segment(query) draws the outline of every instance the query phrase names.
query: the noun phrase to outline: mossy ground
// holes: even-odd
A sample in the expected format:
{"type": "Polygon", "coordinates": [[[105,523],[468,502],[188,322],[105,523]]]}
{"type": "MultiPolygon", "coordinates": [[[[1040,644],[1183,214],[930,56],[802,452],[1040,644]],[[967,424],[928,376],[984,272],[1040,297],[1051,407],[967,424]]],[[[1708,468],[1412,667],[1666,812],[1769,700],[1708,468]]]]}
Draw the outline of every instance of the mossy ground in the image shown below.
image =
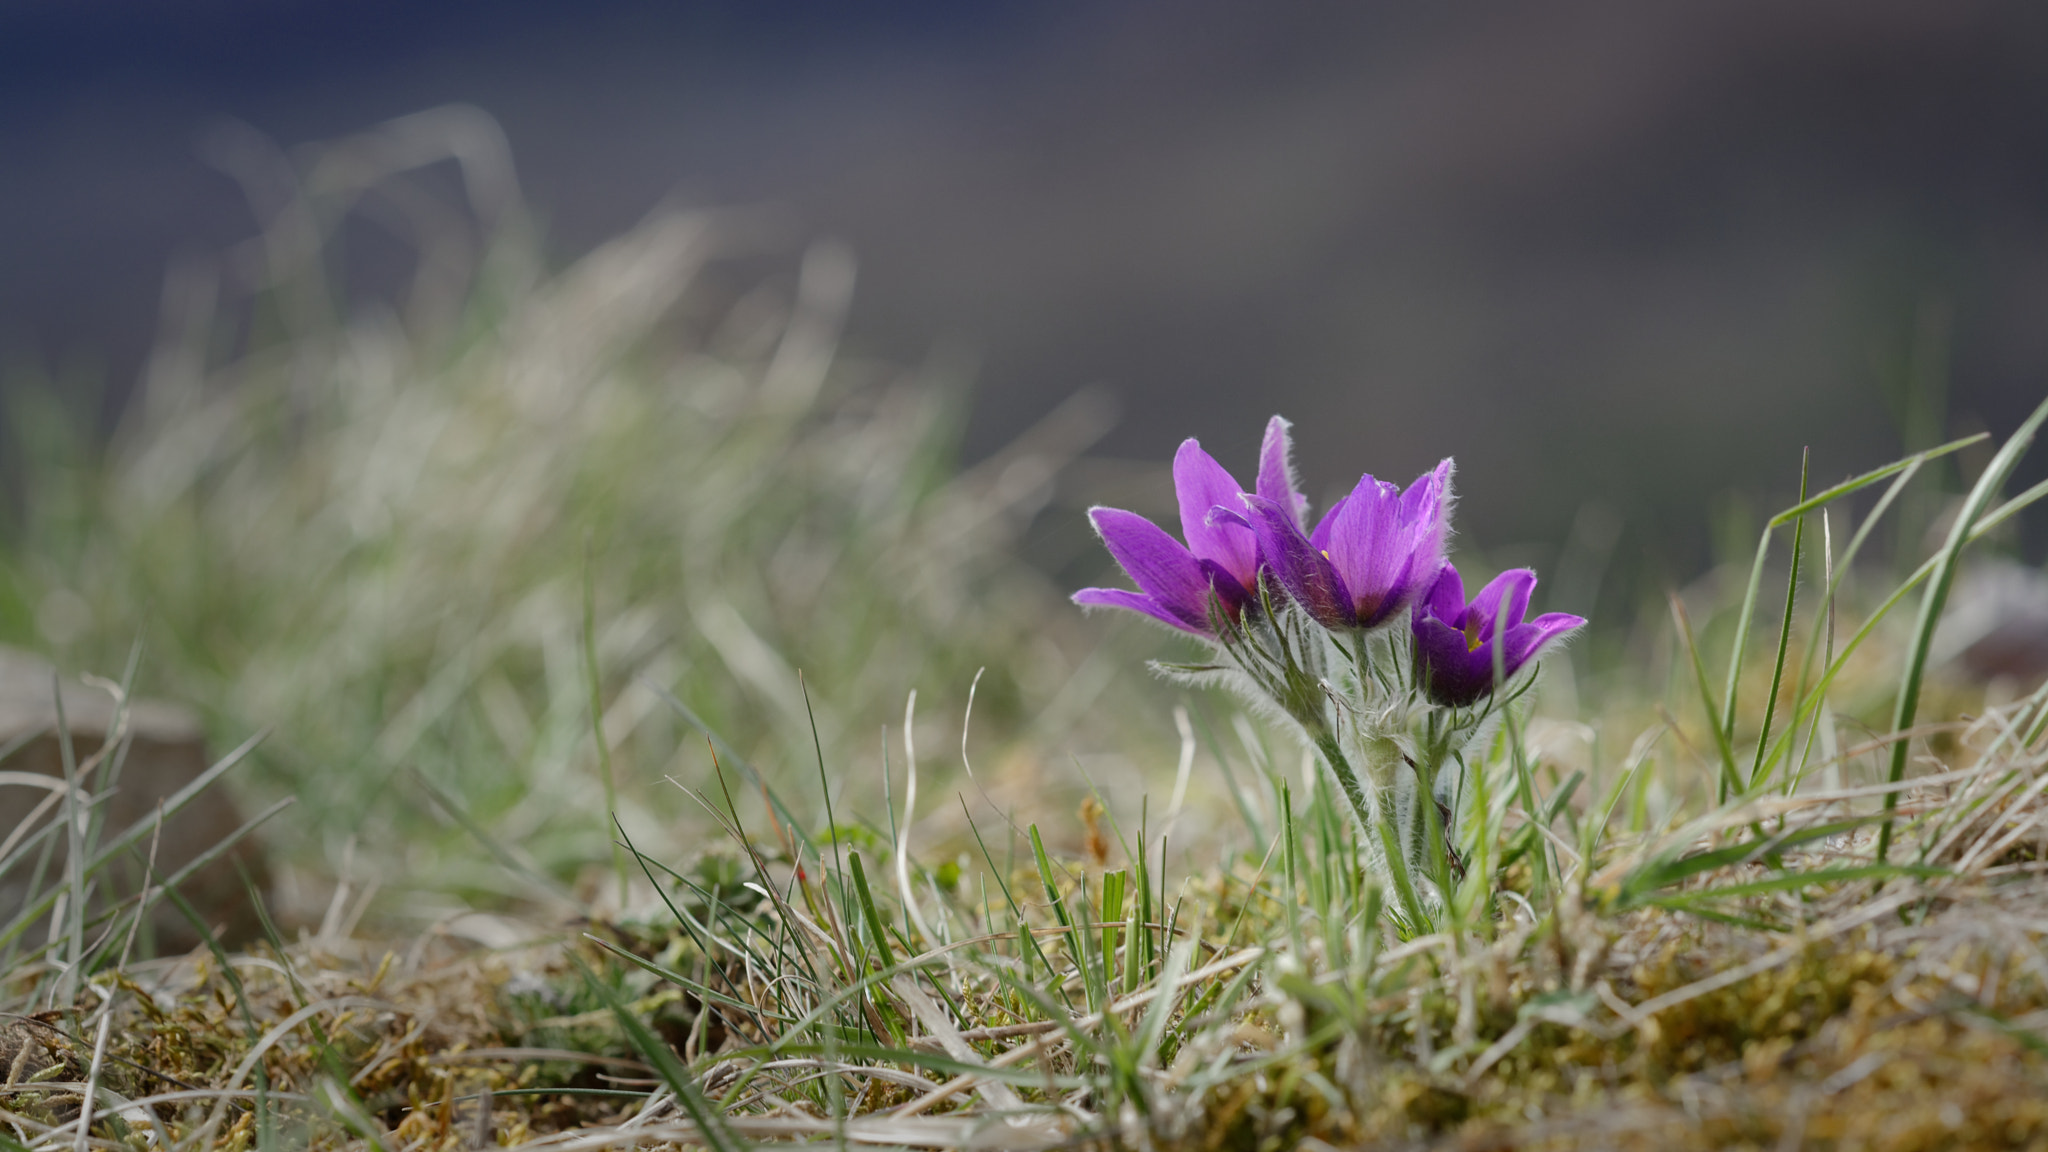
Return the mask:
{"type": "MultiPolygon", "coordinates": [[[[2005,873],[1972,879],[1852,883],[1756,902],[1755,913],[1796,914],[1798,928],[1768,932],[1657,908],[1612,915],[1577,906],[1545,925],[1484,939],[1384,941],[1369,973],[1322,970],[1320,941],[1298,958],[1286,944],[1185,986],[1166,1052],[1142,1074],[1147,1086],[1094,1125],[1073,1119],[1099,1103],[1088,1090],[1014,1088],[1023,1105],[1067,1102],[1000,1145],[1239,1149],[1303,1147],[1910,1149],[2048,1146],[2048,963],[2048,890],[2029,861],[2008,860],[2005,873]],[[1189,1010],[1234,981],[1243,992],[1237,1006],[1206,1022],[1189,1010]]],[[[658,1106],[631,1129],[661,1082],[597,989],[608,986],[695,1068],[702,1088],[715,1099],[764,1038],[707,1018],[699,998],[620,959],[621,953],[702,974],[705,958],[687,934],[655,924],[533,927],[536,943],[492,949],[443,933],[384,947],[321,938],[233,958],[234,980],[205,952],[102,978],[78,1008],[15,1023],[6,1035],[26,1056],[15,1079],[38,1081],[0,1099],[19,1139],[74,1118],[92,1049],[88,1014],[104,994],[121,998],[99,1082],[128,1099],[198,1089],[204,1096],[151,1109],[172,1140],[247,1149],[258,1137],[254,1070],[262,1069],[272,1136],[296,1147],[363,1144],[422,1149],[555,1144],[599,1136],[653,1145],[680,1138],[675,1110],[658,1106]]],[[[1222,957],[1244,940],[1285,938],[1277,901],[1255,900],[1273,918],[1246,932],[1219,872],[1190,882],[1178,920],[1206,941],[1195,962],[1222,957]]],[[[899,1143],[990,1147],[991,1132],[946,1123],[982,1108],[969,1090],[898,1124],[899,1143]]],[[[961,1024],[1026,1033],[967,1041],[982,1061],[1035,1041],[993,984],[955,1002],[961,1024]]],[[[772,1074],[725,1104],[736,1119],[829,1121],[821,1101],[779,1092],[772,1074]]],[[[914,1100],[917,1067],[904,1063],[900,1083],[849,1074],[839,1106],[855,1118],[880,1118],[914,1100]]],[[[132,1112],[97,1124],[94,1137],[144,1148],[150,1123],[132,1112]]],[[[1067,1043],[1022,1066],[1070,1076],[1081,1062],[1067,1043]]],[[[900,1001],[875,1000],[901,1013],[905,1049],[937,1048],[900,1001]]],[[[731,963],[744,996],[770,1005],[762,976],[731,963]]],[[[1123,1012],[1124,1029],[1137,1030],[1143,1006],[1123,1012]]]]}

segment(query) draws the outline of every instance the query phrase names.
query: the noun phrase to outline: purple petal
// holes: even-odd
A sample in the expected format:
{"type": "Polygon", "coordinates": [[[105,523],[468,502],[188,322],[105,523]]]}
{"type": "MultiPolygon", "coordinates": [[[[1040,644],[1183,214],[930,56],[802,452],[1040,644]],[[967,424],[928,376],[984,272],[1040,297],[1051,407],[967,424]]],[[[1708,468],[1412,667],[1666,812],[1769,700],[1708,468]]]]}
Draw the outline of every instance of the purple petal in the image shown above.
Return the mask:
{"type": "Polygon", "coordinates": [[[1529,662],[1544,648],[1569,633],[1585,625],[1587,621],[1581,617],[1566,613],[1549,613],[1515,627],[1508,632],[1505,647],[1505,660],[1507,671],[1511,675],[1529,662]]]}
{"type": "Polygon", "coordinates": [[[1582,617],[1564,613],[1546,614],[1533,621],[1523,622],[1536,580],[1533,570],[1515,569],[1502,573],[1486,585],[1469,605],[1462,604],[1462,582],[1454,567],[1446,562],[1412,620],[1416,668],[1425,691],[1439,704],[1456,707],[1476,702],[1493,689],[1496,680],[1514,676],[1545,647],[1587,623],[1582,617]]]}
{"type": "Polygon", "coordinates": [[[1448,505],[1452,502],[1451,484],[1455,466],[1453,458],[1446,457],[1433,469],[1420,475],[1403,495],[1404,522],[1419,523],[1426,517],[1438,520],[1448,520],[1448,505]]]}
{"type": "Polygon", "coordinates": [[[1461,631],[1433,617],[1418,615],[1412,622],[1416,664],[1423,683],[1431,698],[1440,704],[1455,707],[1471,704],[1485,695],[1493,687],[1493,671],[1490,645],[1472,649],[1461,631]]]}
{"type": "MultiPolygon", "coordinates": [[[[1226,505],[1215,505],[1207,513],[1207,523],[1225,523],[1237,525],[1255,533],[1254,525],[1244,512],[1226,505]]],[[[1241,499],[1238,504],[1244,504],[1241,499]]]]}
{"type": "Polygon", "coordinates": [[[1534,571],[1524,568],[1502,572],[1486,585],[1471,601],[1466,622],[1467,629],[1476,626],[1481,629],[1481,637],[1488,640],[1507,631],[1522,622],[1536,578],[1534,571]]]}
{"type": "Polygon", "coordinates": [[[1446,457],[1436,468],[1418,478],[1402,495],[1401,522],[1410,551],[1416,556],[1418,570],[1430,571],[1443,561],[1449,534],[1449,520],[1452,501],[1451,486],[1454,462],[1446,457]]]}
{"type": "Polygon", "coordinates": [[[1281,505],[1253,494],[1242,497],[1256,531],[1262,560],[1293,599],[1317,621],[1330,628],[1347,628],[1357,625],[1346,586],[1330,562],[1301,532],[1295,517],[1281,505]]]}
{"type": "Polygon", "coordinates": [[[1242,585],[1250,585],[1255,578],[1257,565],[1256,541],[1252,532],[1235,524],[1209,522],[1210,508],[1237,504],[1241,488],[1225,469],[1202,449],[1192,437],[1181,444],[1174,461],[1173,476],[1180,507],[1181,521],[1188,549],[1198,558],[1214,561],[1242,585]]]}
{"type": "Polygon", "coordinates": [[[1295,513],[1298,521],[1306,516],[1308,499],[1299,492],[1291,458],[1290,422],[1275,414],[1270,420],[1263,438],[1255,494],[1295,513]]]}
{"type": "Polygon", "coordinates": [[[1374,604],[1368,609],[1362,602],[1359,606],[1360,626],[1369,629],[1381,625],[1408,608],[1421,588],[1415,555],[1411,553],[1402,558],[1401,566],[1392,576],[1374,604]]]}
{"type": "Polygon", "coordinates": [[[1110,554],[1156,605],[1193,630],[1207,631],[1210,580],[1195,557],[1170,535],[1140,515],[1117,509],[1098,507],[1088,513],[1110,554]]]}
{"type": "Polygon", "coordinates": [[[1181,631],[1207,638],[1213,638],[1213,634],[1205,628],[1196,628],[1172,614],[1147,595],[1120,589],[1084,588],[1074,593],[1071,598],[1074,603],[1087,607],[1113,607],[1136,611],[1181,631]]]}
{"type": "Polygon", "coordinates": [[[1421,615],[1439,620],[1455,629],[1461,629],[1466,603],[1461,577],[1453,565],[1445,562],[1430,589],[1423,596],[1420,607],[1421,615]]]}
{"type": "Polygon", "coordinates": [[[1310,535],[1311,544],[1319,552],[1327,553],[1331,529],[1341,512],[1350,501],[1349,494],[1339,499],[1327,510],[1310,535]]]}
{"type": "Polygon", "coordinates": [[[1325,552],[1351,594],[1353,614],[1362,620],[1381,616],[1389,590],[1401,574],[1411,551],[1400,542],[1400,491],[1394,485],[1380,482],[1367,474],[1327,521],[1329,528],[1325,552]]]}
{"type": "Polygon", "coordinates": [[[1213,561],[1204,559],[1197,561],[1220,602],[1233,619],[1237,618],[1243,607],[1251,601],[1252,595],[1249,587],[1213,561]]]}

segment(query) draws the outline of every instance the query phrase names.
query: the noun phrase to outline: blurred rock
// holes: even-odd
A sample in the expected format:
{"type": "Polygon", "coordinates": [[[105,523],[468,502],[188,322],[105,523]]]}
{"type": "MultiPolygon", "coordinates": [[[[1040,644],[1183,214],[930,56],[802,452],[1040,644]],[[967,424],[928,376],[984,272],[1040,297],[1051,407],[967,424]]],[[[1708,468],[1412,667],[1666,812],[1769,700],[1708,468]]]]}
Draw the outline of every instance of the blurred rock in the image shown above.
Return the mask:
{"type": "Polygon", "coordinates": [[[1994,560],[1971,567],[1959,576],[1949,599],[1949,608],[1936,633],[1930,655],[1935,662],[1952,665],[1977,681],[1988,683],[2002,678],[2026,689],[2048,678],[2048,572],[2007,560],[1994,560]]]}
{"type": "MultiPolygon", "coordinates": [[[[27,773],[63,779],[64,770],[51,664],[32,654],[0,646],[0,749],[13,749],[0,760],[0,859],[60,818],[61,793],[13,774],[27,773]]],[[[201,724],[190,710],[159,701],[138,700],[125,719],[132,739],[100,811],[102,844],[156,813],[158,806],[209,768],[201,724]]],[[[240,864],[259,885],[267,886],[267,871],[258,845],[247,839],[181,883],[178,890],[213,930],[230,940],[248,939],[259,926],[236,866],[240,864]]],[[[243,821],[225,789],[216,783],[163,823],[156,852],[155,876],[167,877],[231,836],[243,821]]],[[[68,678],[61,683],[64,713],[85,791],[93,795],[107,793],[114,764],[98,756],[118,718],[113,691],[68,678]]],[[[158,954],[189,950],[202,940],[173,902],[160,898],[149,922],[158,954]]],[[[139,890],[151,840],[145,834],[132,860],[120,860],[96,880],[99,901],[125,897],[139,890]]],[[[0,927],[20,912],[35,872],[38,849],[0,875],[0,927]]],[[[64,875],[66,835],[58,830],[41,887],[45,891],[64,875]]],[[[46,939],[48,928],[38,923],[20,939],[32,947],[46,939]]]]}

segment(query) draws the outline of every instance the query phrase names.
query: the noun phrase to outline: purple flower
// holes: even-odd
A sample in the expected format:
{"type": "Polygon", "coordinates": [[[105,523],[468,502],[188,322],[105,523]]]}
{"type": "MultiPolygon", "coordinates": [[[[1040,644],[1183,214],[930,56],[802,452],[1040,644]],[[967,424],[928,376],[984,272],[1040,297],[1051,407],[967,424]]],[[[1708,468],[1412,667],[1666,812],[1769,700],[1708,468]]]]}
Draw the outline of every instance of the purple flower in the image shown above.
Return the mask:
{"type": "Polygon", "coordinates": [[[1531,569],[1512,569],[1497,576],[1467,605],[1461,578],[1453,565],[1446,563],[1427,594],[1418,604],[1412,621],[1418,677],[1431,699],[1442,705],[1455,707],[1473,704],[1495,689],[1497,672],[1503,682],[1529,663],[1545,646],[1587,623],[1583,617],[1565,613],[1548,613],[1525,623],[1524,619],[1537,578],[1531,569]],[[1503,641],[1496,658],[1496,638],[1503,641]]]}
{"type": "Polygon", "coordinates": [[[1448,458],[1403,491],[1368,474],[1322,518],[1312,533],[1305,536],[1293,511],[1264,492],[1243,498],[1249,517],[1227,514],[1218,518],[1250,527],[1256,536],[1262,560],[1293,599],[1318,622],[1332,629],[1372,629],[1393,619],[1413,602],[1442,564],[1448,532],[1452,462],[1448,458]]]}
{"type": "MultiPolygon", "coordinates": [[[[1291,458],[1290,422],[1275,414],[1270,420],[1263,438],[1255,490],[1257,495],[1294,512],[1298,524],[1305,518],[1308,508],[1308,498],[1299,492],[1291,458]]],[[[1236,512],[1239,505],[1221,501],[1230,511],[1236,512]]]]}
{"type": "MultiPolygon", "coordinates": [[[[1239,507],[1245,496],[1238,482],[1191,438],[1181,444],[1172,468],[1186,545],[1140,515],[1112,508],[1094,507],[1089,514],[1108,551],[1138,586],[1138,591],[1087,587],[1072,596],[1076,604],[1125,608],[1142,613],[1183,631],[1213,639],[1217,633],[1210,616],[1211,594],[1233,620],[1253,598],[1261,558],[1256,534],[1244,521],[1212,520],[1210,513],[1215,506],[1239,507]]],[[[1261,494],[1299,508],[1302,502],[1292,489],[1287,422],[1277,416],[1270,420],[1262,448],[1257,487],[1261,494]]]]}

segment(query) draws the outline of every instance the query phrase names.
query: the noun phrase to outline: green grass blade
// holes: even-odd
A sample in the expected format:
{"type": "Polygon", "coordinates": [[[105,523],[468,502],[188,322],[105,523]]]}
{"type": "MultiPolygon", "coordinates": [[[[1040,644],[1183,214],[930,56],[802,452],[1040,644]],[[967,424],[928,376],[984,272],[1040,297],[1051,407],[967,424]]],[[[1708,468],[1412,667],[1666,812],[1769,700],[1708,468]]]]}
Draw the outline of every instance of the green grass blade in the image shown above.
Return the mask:
{"type": "MultiPolygon", "coordinates": [[[[1789,755],[1789,741],[1798,730],[1807,712],[1808,688],[1811,684],[1816,656],[1831,661],[1835,611],[1840,587],[1865,542],[1922,466],[1917,459],[1900,470],[1862,522],[1839,558],[1830,558],[1821,600],[1816,609],[1816,617],[1825,620],[1825,626],[1815,628],[1809,637],[1802,655],[1794,698],[1795,717],[1780,742],[1789,755]]],[[[1812,722],[1807,723],[1810,744],[1814,727],[1819,721],[1822,709],[1812,708],[1812,722]]],[[[1797,776],[1787,775],[1787,792],[1797,784],[1797,776]]],[[[1775,761],[1781,750],[1774,746],[1768,755],[1775,761]]]]}
{"type": "MultiPolygon", "coordinates": [[[[1036,823],[1029,826],[1028,831],[1037,869],[1048,901],[1061,926],[1071,930],[1074,924],[1056,882],[1053,868],[1045,851],[1036,823]]],[[[1069,941],[1077,959],[1080,949],[1078,941],[1069,941]]]]}
{"type": "Polygon", "coordinates": [[[579,971],[590,989],[611,1011],[632,1044],[657,1073],[696,1126],[699,1137],[715,1152],[739,1152],[742,1146],[726,1127],[722,1118],[698,1088],[695,1079],[669,1046],[653,1033],[612,989],[605,985],[580,958],[571,953],[569,958],[579,971]]]}
{"type": "Polygon", "coordinates": [[[1113,990],[1128,983],[1131,970],[1135,968],[1135,934],[1119,927],[1117,923],[1124,920],[1126,872],[1120,870],[1102,876],[1101,910],[1099,920],[1102,926],[1100,950],[1107,986],[1113,990]],[[1125,958],[1125,978],[1122,982],[1115,979],[1115,959],[1118,953],[1120,938],[1133,941],[1132,954],[1125,958]]]}
{"type": "Polygon", "coordinates": [[[721,1005],[749,1015],[755,1015],[787,1023],[794,1023],[796,1019],[780,1012],[721,993],[683,974],[650,960],[592,934],[584,933],[584,940],[658,978],[701,998],[707,1003],[721,1005]]]}
{"type": "Polygon", "coordinates": [[[882,918],[876,905],[866,877],[860,852],[854,851],[849,853],[849,861],[852,875],[863,918],[870,934],[873,938],[877,956],[883,968],[891,967],[896,963],[882,918]]]}
{"type": "MultiPolygon", "coordinates": [[[[1730,654],[1723,697],[1725,713],[1718,722],[1721,730],[1719,742],[1723,747],[1732,746],[1737,715],[1738,690],[1743,657],[1747,645],[1773,529],[1768,525],[1761,534],[1743,599],[1738,610],[1736,631],[1730,654]]],[[[1727,770],[1732,781],[1735,773],[1731,752],[1727,770]]],[[[1725,802],[1725,791],[1721,798],[1725,802]]]]}
{"type": "MultiPolygon", "coordinates": [[[[659,867],[668,875],[688,885],[704,899],[714,918],[723,905],[713,893],[707,892],[693,882],[639,852],[615,815],[613,823],[628,850],[639,864],[661,900],[706,958],[708,970],[718,973],[720,979],[737,994],[738,989],[722,964],[709,962],[715,951],[711,938],[712,930],[671,899],[667,888],[655,878],[652,868],[659,867]]],[[[816,974],[808,964],[807,957],[800,956],[807,976],[815,981],[816,974]]]]}
{"type": "MultiPolygon", "coordinates": [[[[1125,934],[1136,960],[1127,956],[1125,993],[1133,992],[1137,985],[1156,974],[1154,962],[1156,941],[1151,928],[1154,907],[1149,866],[1148,832],[1141,822],[1140,851],[1134,863],[1133,881],[1136,887],[1133,915],[1135,932],[1125,934]]],[[[1165,846],[1162,841],[1161,850],[1163,871],[1165,846]]]]}
{"type": "MultiPolygon", "coordinates": [[[[1181,996],[1180,978],[1188,969],[1195,944],[1191,941],[1177,942],[1169,951],[1159,983],[1160,993],[1151,1003],[1136,1035],[1136,1046],[1141,1057],[1148,1055],[1158,1056],[1172,1018],[1174,1009],[1181,996]]],[[[1158,1057],[1161,1063],[1165,1063],[1164,1057],[1158,1057]]]]}
{"type": "MultiPolygon", "coordinates": [[[[1911,727],[1917,712],[1928,653],[1957,570],[1959,558],[1973,536],[1973,529],[2031,444],[2037,430],[2048,415],[2048,400],[2044,400],[1999,451],[1980,477],[1958,513],[1923,597],[1892,719],[1892,730],[1900,733],[1911,727]]],[[[1898,794],[1896,790],[1886,793],[1884,804],[1886,818],[1880,829],[1876,858],[1881,863],[1886,860],[1893,834],[1893,820],[1898,794]]],[[[1894,743],[1888,768],[1888,782],[1897,783],[1904,777],[1911,741],[1902,739],[1894,743]]]]}
{"type": "Polygon", "coordinates": [[[963,812],[990,875],[994,877],[1006,901],[1020,936],[1019,957],[1028,974],[1034,961],[1050,973],[1052,966],[1039,947],[1023,911],[1010,888],[1002,870],[997,867],[972,815],[963,796],[960,801],[963,812]]]}
{"type": "Polygon", "coordinates": [[[1636,868],[1622,881],[1617,906],[1626,908],[1641,902],[1650,894],[1683,882],[1697,875],[1778,854],[1804,843],[1854,830],[1877,820],[1875,816],[1834,822],[1675,857],[1660,856],[1636,868]]]}
{"type": "Polygon", "coordinates": [[[1304,955],[1304,950],[1299,915],[1299,895],[1303,865],[1299,834],[1291,804],[1291,787],[1283,781],[1280,791],[1280,810],[1283,840],[1283,888],[1280,897],[1285,909],[1291,945],[1296,956],[1304,955]]]}
{"type": "Polygon", "coordinates": [[[1780,527],[1885,478],[1906,470],[1916,470],[1925,463],[1988,439],[1988,433],[1978,433],[1908,456],[1836,485],[1798,503],[1776,515],[1769,523],[1770,528],[1780,527]]]}
{"type": "MultiPolygon", "coordinates": [[[[836,818],[833,809],[830,785],[821,741],[806,681],[799,671],[798,681],[814,746],[816,764],[818,771],[821,797],[826,811],[828,832],[833,853],[830,870],[826,877],[835,879],[840,899],[840,914],[844,918],[849,910],[843,875],[833,877],[832,873],[843,873],[845,868],[836,818]]],[[[886,940],[878,934],[877,947],[886,948],[886,940]]],[[[825,862],[821,853],[819,857],[821,865],[825,862]]]]}
{"type": "MultiPolygon", "coordinates": [[[[1758,787],[1764,777],[1771,726],[1775,716],[1778,695],[1782,686],[1786,661],[1791,639],[1802,556],[1805,515],[1801,514],[1794,518],[1790,568],[1773,671],[1759,733],[1756,754],[1744,791],[1758,787]]],[[[1800,493],[1803,501],[1807,491],[1810,459],[1809,450],[1802,455],[1800,493]]],[[[1730,699],[1731,712],[1734,701],[1730,699]]]]}
{"type": "Polygon", "coordinates": [[[1683,908],[1693,903],[1736,899],[1758,895],[1799,890],[1819,885],[1875,879],[1889,879],[1901,876],[1936,878],[1950,874],[1947,870],[1929,866],[1872,864],[1839,868],[1793,871],[1759,880],[1718,886],[1701,890],[1657,897],[1645,903],[1668,908],[1683,908]]]}
{"type": "Polygon", "coordinates": [[[729,763],[765,795],[783,826],[807,848],[816,854],[816,845],[812,842],[799,819],[753,765],[738,753],[716,730],[666,687],[642,676],[640,683],[649,689],[686,723],[712,744],[722,763],[729,763]]]}
{"type": "Polygon", "coordinates": [[[1674,593],[1669,597],[1673,615],[1681,640],[1690,658],[1709,729],[1714,734],[1715,746],[1721,760],[1717,802],[1726,803],[1736,783],[1737,770],[1728,732],[1723,726],[1720,708],[1712,694],[1703,660],[1696,643],[1682,600],[1674,593]]]}
{"type": "MultiPolygon", "coordinates": [[[[1936,556],[1930,558],[1896,588],[1878,607],[1836,655],[1802,705],[1794,722],[1779,739],[1788,740],[1793,730],[1805,724],[1826,696],[1827,689],[1848,664],[1849,660],[1895,607],[1934,572],[1941,557],[1936,556]]],[[[1969,537],[1971,542],[1981,538],[2026,508],[2048,497],[2048,481],[2043,481],[2009,500],[1979,520],[1969,537]]]]}

